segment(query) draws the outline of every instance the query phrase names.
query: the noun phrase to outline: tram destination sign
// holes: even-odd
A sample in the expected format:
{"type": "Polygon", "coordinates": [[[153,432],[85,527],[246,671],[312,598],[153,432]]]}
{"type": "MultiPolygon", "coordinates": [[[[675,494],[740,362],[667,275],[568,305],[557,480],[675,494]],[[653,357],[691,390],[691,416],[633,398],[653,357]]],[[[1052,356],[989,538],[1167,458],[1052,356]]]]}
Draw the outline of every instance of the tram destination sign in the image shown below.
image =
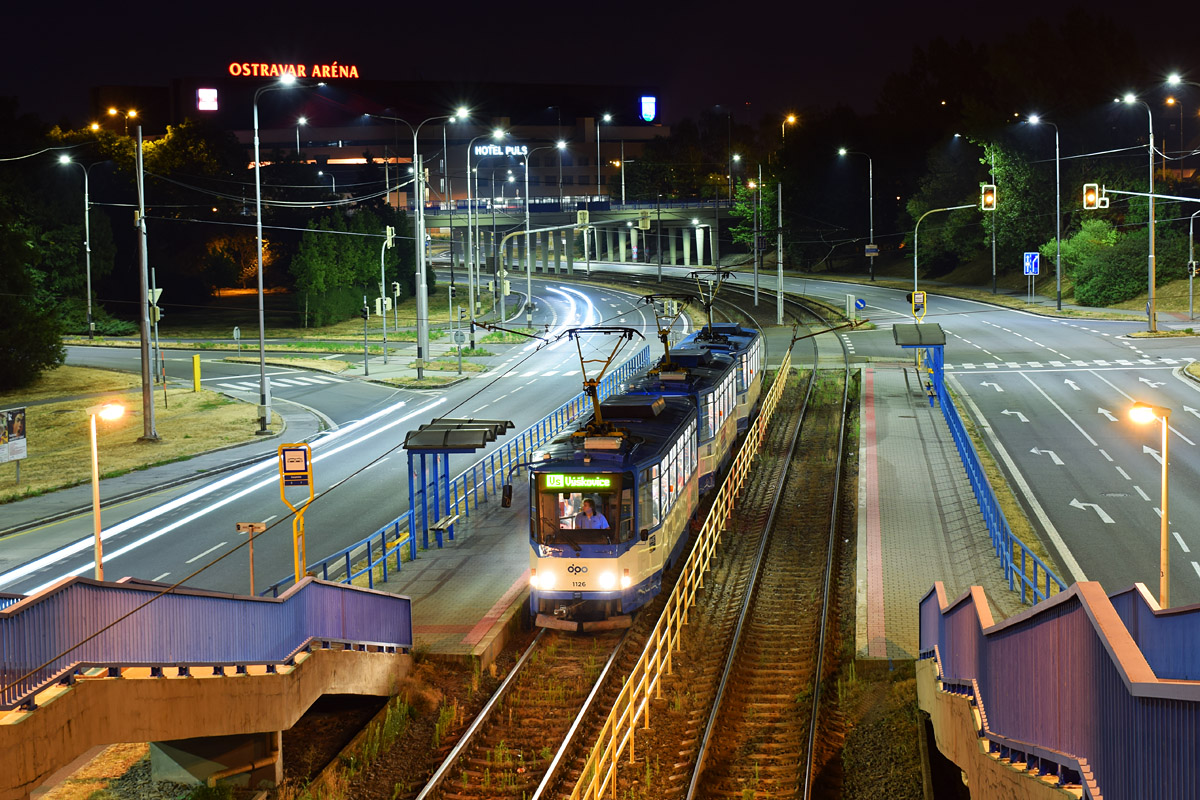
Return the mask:
{"type": "Polygon", "coordinates": [[[603,475],[578,475],[556,474],[541,474],[540,477],[543,489],[596,490],[611,489],[613,485],[613,480],[611,476],[603,475]]]}

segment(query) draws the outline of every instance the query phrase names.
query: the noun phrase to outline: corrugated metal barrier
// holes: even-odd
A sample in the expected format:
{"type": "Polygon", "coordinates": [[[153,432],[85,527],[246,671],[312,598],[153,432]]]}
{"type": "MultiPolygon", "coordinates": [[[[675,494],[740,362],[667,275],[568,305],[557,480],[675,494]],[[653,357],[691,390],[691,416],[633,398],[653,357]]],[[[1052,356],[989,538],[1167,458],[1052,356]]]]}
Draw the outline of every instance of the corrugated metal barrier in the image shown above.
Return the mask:
{"type": "Polygon", "coordinates": [[[920,603],[920,644],[922,658],[936,658],[943,689],[973,697],[983,720],[981,734],[991,750],[1034,765],[1044,774],[1057,774],[1062,782],[1083,783],[1085,796],[1158,800],[1200,797],[1200,649],[1200,605],[1162,612],[1142,584],[1108,598],[1098,582],[1082,582],[995,626],[982,591],[977,587],[949,604],[939,581],[920,603]]]}
{"type": "Polygon", "coordinates": [[[0,710],[30,704],[37,691],[89,668],[142,666],[179,668],[285,664],[313,642],[337,641],[355,648],[405,649],[413,646],[410,598],[306,578],[279,598],[253,598],[180,588],[164,594],[165,586],[136,581],[108,584],[74,576],[0,611],[0,710]]]}

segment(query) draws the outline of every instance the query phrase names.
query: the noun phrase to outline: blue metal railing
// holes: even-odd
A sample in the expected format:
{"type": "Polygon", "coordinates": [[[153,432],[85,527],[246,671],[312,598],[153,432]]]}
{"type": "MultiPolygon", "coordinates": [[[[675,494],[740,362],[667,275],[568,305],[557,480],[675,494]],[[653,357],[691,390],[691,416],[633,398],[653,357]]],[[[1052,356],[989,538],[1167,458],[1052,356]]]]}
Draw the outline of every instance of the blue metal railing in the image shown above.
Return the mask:
{"type": "MultiPolygon", "coordinates": [[[[589,396],[581,392],[540,420],[477,461],[452,480],[449,485],[451,513],[467,517],[491,494],[497,494],[511,472],[517,473],[529,454],[558,435],[591,410],[589,396]]],[[[377,572],[385,582],[391,571],[400,572],[405,548],[411,561],[417,554],[417,517],[410,509],[363,539],[310,565],[309,570],[323,579],[349,583],[365,575],[369,587],[374,588],[377,572]]],[[[634,375],[649,365],[651,349],[647,346],[605,377],[598,388],[601,400],[615,393],[634,375]]],[[[275,596],[294,581],[289,575],[270,586],[260,594],[275,596]]],[[[442,490],[430,479],[424,489],[429,495],[442,490]]],[[[429,530],[420,531],[423,549],[429,547],[429,530]]],[[[437,546],[442,547],[440,531],[437,537],[437,546]]]]}
{"type": "Polygon", "coordinates": [[[1183,676],[1195,675],[1200,662],[1195,643],[1200,639],[1200,609],[1153,610],[1143,587],[1107,596],[1098,582],[1080,582],[1026,612],[994,625],[981,589],[948,602],[940,582],[920,601],[920,657],[935,658],[944,689],[974,697],[983,729],[979,732],[993,752],[1019,754],[1018,761],[1030,754],[1075,772],[1090,772],[1103,796],[1164,800],[1200,795],[1200,683],[1183,676]]]}
{"type": "Polygon", "coordinates": [[[71,679],[85,669],[148,666],[158,675],[165,666],[185,671],[194,667],[243,668],[249,664],[275,666],[287,663],[314,641],[337,641],[392,650],[412,648],[411,604],[409,598],[306,578],[279,598],[253,598],[179,588],[163,595],[163,586],[134,581],[112,584],[76,577],[0,611],[0,710],[30,705],[35,694],[52,683],[71,679]]]}
{"type": "Polygon", "coordinates": [[[1023,603],[1030,602],[1030,593],[1035,603],[1050,597],[1053,585],[1061,592],[1067,586],[1022,540],[1013,534],[975,449],[943,380],[934,381],[937,398],[967,474],[987,527],[996,554],[1000,559],[1011,592],[1016,590],[1016,582],[1020,583],[1021,599],[1023,603]]]}

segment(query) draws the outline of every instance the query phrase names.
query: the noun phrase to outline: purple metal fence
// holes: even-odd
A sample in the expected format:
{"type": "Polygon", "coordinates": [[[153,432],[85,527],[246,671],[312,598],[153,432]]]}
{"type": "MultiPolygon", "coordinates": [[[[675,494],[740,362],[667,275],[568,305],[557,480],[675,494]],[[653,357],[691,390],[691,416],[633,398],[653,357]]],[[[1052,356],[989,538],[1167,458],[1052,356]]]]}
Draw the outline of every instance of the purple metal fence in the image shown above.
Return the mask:
{"type": "Polygon", "coordinates": [[[1195,608],[1153,613],[1141,587],[1139,599],[1123,591],[1111,602],[1097,582],[1083,582],[1006,621],[993,626],[981,593],[967,593],[947,606],[940,583],[920,601],[920,645],[923,658],[938,654],[943,680],[973,693],[988,724],[983,733],[993,750],[1029,751],[1032,744],[1040,756],[1073,769],[1086,762],[1104,797],[1164,800],[1200,796],[1200,683],[1156,674],[1122,619],[1136,619],[1140,639],[1160,663],[1192,670],[1198,659],[1195,644],[1200,633],[1200,616],[1195,608]],[[1184,660],[1168,654],[1173,647],[1192,651],[1184,660]]]}
{"type": "Polygon", "coordinates": [[[182,589],[158,596],[164,587],[138,582],[111,584],[75,577],[0,611],[0,710],[30,704],[34,695],[47,686],[89,668],[137,666],[166,667],[243,667],[248,664],[282,665],[315,640],[392,649],[408,649],[413,645],[410,598],[307,578],[277,598],[256,598],[182,589]]]}

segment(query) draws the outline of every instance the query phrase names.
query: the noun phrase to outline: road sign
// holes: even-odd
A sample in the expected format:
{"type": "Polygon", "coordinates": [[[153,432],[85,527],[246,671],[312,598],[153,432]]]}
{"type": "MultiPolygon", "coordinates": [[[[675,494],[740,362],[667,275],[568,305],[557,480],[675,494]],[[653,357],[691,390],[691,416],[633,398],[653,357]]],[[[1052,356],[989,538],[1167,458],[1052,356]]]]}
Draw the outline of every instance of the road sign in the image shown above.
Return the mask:
{"type": "Polygon", "coordinates": [[[461,347],[467,343],[467,335],[465,331],[461,330],[455,330],[453,333],[453,340],[455,345],[461,347]]]}
{"type": "Polygon", "coordinates": [[[241,336],[240,327],[235,326],[233,330],[233,337],[235,341],[240,340],[241,336]]]}
{"type": "Polygon", "coordinates": [[[855,308],[860,310],[865,309],[867,304],[865,299],[859,298],[855,300],[855,308]]]}
{"type": "Polygon", "coordinates": [[[309,451],[307,447],[297,445],[293,446],[283,446],[279,448],[281,480],[284,486],[308,486],[311,479],[311,469],[309,461],[309,451]]]}
{"type": "Polygon", "coordinates": [[[156,305],[158,300],[161,295],[163,290],[160,288],[156,288],[148,290],[148,298],[151,305],[156,305]]]}
{"type": "Polygon", "coordinates": [[[1039,275],[1040,267],[1040,254],[1037,252],[1026,252],[1023,257],[1024,275],[1029,276],[1034,276],[1039,275]]]}
{"type": "Polygon", "coordinates": [[[877,257],[879,253],[879,249],[878,245],[874,244],[867,244],[864,249],[866,257],[872,258],[877,257]]]}

